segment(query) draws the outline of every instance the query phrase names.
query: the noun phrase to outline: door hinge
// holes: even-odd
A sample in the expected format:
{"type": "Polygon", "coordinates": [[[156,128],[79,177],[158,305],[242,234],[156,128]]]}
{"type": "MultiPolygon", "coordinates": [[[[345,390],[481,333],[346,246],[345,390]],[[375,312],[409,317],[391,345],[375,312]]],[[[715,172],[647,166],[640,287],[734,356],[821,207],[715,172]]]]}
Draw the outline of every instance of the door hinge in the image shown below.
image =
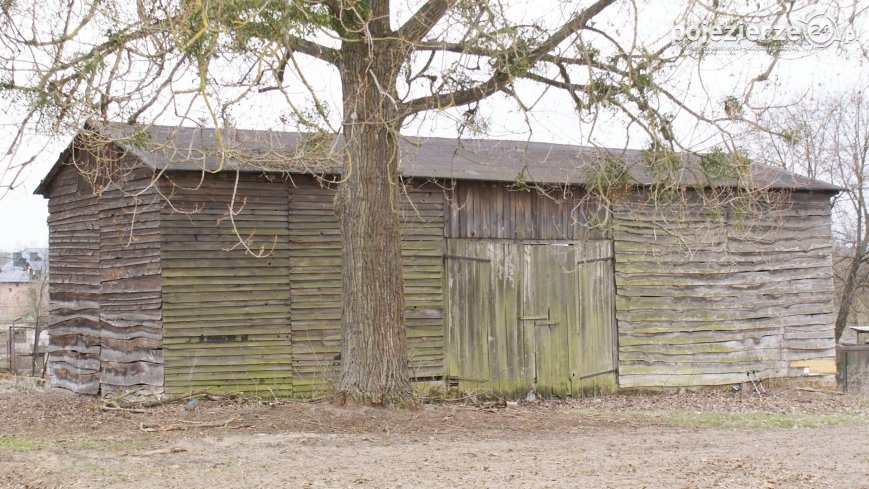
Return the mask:
{"type": "Polygon", "coordinates": [[[607,261],[611,261],[614,257],[604,257],[600,258],[597,258],[581,260],[576,262],[576,265],[588,264],[591,263],[607,261]]]}

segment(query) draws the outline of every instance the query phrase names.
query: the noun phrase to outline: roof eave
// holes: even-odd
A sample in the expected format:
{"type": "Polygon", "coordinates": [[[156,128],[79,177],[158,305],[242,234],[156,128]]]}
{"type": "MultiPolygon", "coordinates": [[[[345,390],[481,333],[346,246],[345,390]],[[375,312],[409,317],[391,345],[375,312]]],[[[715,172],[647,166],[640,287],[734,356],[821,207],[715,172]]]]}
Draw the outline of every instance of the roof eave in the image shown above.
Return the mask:
{"type": "Polygon", "coordinates": [[[48,199],[48,189],[56,175],[60,172],[64,162],[69,158],[72,152],[75,138],[70,143],[65,150],[61,152],[58,158],[44,178],[40,182],[32,194],[36,195],[40,195],[48,199]]]}

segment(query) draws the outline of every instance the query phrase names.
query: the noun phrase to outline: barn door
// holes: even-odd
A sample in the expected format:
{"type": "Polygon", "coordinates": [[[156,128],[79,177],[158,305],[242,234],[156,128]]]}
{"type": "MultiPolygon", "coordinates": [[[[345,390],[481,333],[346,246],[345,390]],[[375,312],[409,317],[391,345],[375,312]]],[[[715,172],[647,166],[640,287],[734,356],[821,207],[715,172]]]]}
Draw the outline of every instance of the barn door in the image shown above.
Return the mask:
{"type": "Polygon", "coordinates": [[[578,320],[576,302],[578,297],[577,278],[573,264],[574,246],[540,245],[522,245],[522,260],[523,276],[520,306],[520,327],[533,330],[525,347],[531,350],[533,382],[529,389],[544,397],[564,397],[570,394],[571,361],[568,336],[578,320]]]}
{"type": "Polygon", "coordinates": [[[571,322],[568,334],[568,345],[571,361],[571,390],[574,397],[590,396],[615,391],[617,387],[617,336],[615,314],[615,284],[611,243],[604,240],[592,240],[575,245],[573,262],[575,272],[577,319],[571,322]]]}
{"type": "Polygon", "coordinates": [[[446,258],[448,289],[449,375],[467,390],[494,391],[510,397],[524,397],[531,391],[542,397],[563,397],[569,395],[586,395],[607,390],[606,385],[615,386],[612,270],[606,243],[531,244],[494,241],[453,239],[448,242],[446,258]]]}
{"type": "Polygon", "coordinates": [[[531,381],[530,361],[525,347],[526,341],[524,335],[531,333],[517,327],[520,277],[521,270],[513,265],[518,263],[518,249],[514,244],[469,240],[449,240],[445,257],[447,279],[448,325],[448,376],[459,382],[459,388],[468,391],[493,391],[514,394],[531,381]]]}

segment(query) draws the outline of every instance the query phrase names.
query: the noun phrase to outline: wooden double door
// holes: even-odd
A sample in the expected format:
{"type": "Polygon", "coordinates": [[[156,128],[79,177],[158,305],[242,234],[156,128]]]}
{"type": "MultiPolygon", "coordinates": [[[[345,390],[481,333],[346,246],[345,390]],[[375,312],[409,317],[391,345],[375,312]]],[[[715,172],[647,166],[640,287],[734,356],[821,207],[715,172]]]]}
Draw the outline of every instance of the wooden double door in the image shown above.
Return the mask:
{"type": "Polygon", "coordinates": [[[532,392],[539,397],[587,396],[612,391],[616,386],[616,337],[614,313],[614,288],[611,245],[607,240],[549,243],[520,243],[503,240],[449,239],[445,258],[448,287],[448,374],[463,390],[496,393],[509,398],[525,398],[532,392]]]}

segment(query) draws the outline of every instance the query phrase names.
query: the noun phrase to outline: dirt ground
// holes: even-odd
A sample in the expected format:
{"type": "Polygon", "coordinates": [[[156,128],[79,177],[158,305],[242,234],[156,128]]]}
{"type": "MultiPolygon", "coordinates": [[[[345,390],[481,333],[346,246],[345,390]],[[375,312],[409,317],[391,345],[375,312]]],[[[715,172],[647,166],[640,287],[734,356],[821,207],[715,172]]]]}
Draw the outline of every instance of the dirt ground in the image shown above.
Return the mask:
{"type": "Polygon", "coordinates": [[[370,408],[341,409],[324,403],[203,401],[190,408],[183,404],[164,405],[141,412],[102,411],[98,400],[57,390],[15,386],[0,381],[0,487],[5,488],[341,488],[442,488],[446,487],[509,488],[714,488],[869,488],[869,399],[780,388],[763,398],[724,389],[692,393],[624,396],[546,403],[429,404],[416,411],[397,412],[370,408]]]}

